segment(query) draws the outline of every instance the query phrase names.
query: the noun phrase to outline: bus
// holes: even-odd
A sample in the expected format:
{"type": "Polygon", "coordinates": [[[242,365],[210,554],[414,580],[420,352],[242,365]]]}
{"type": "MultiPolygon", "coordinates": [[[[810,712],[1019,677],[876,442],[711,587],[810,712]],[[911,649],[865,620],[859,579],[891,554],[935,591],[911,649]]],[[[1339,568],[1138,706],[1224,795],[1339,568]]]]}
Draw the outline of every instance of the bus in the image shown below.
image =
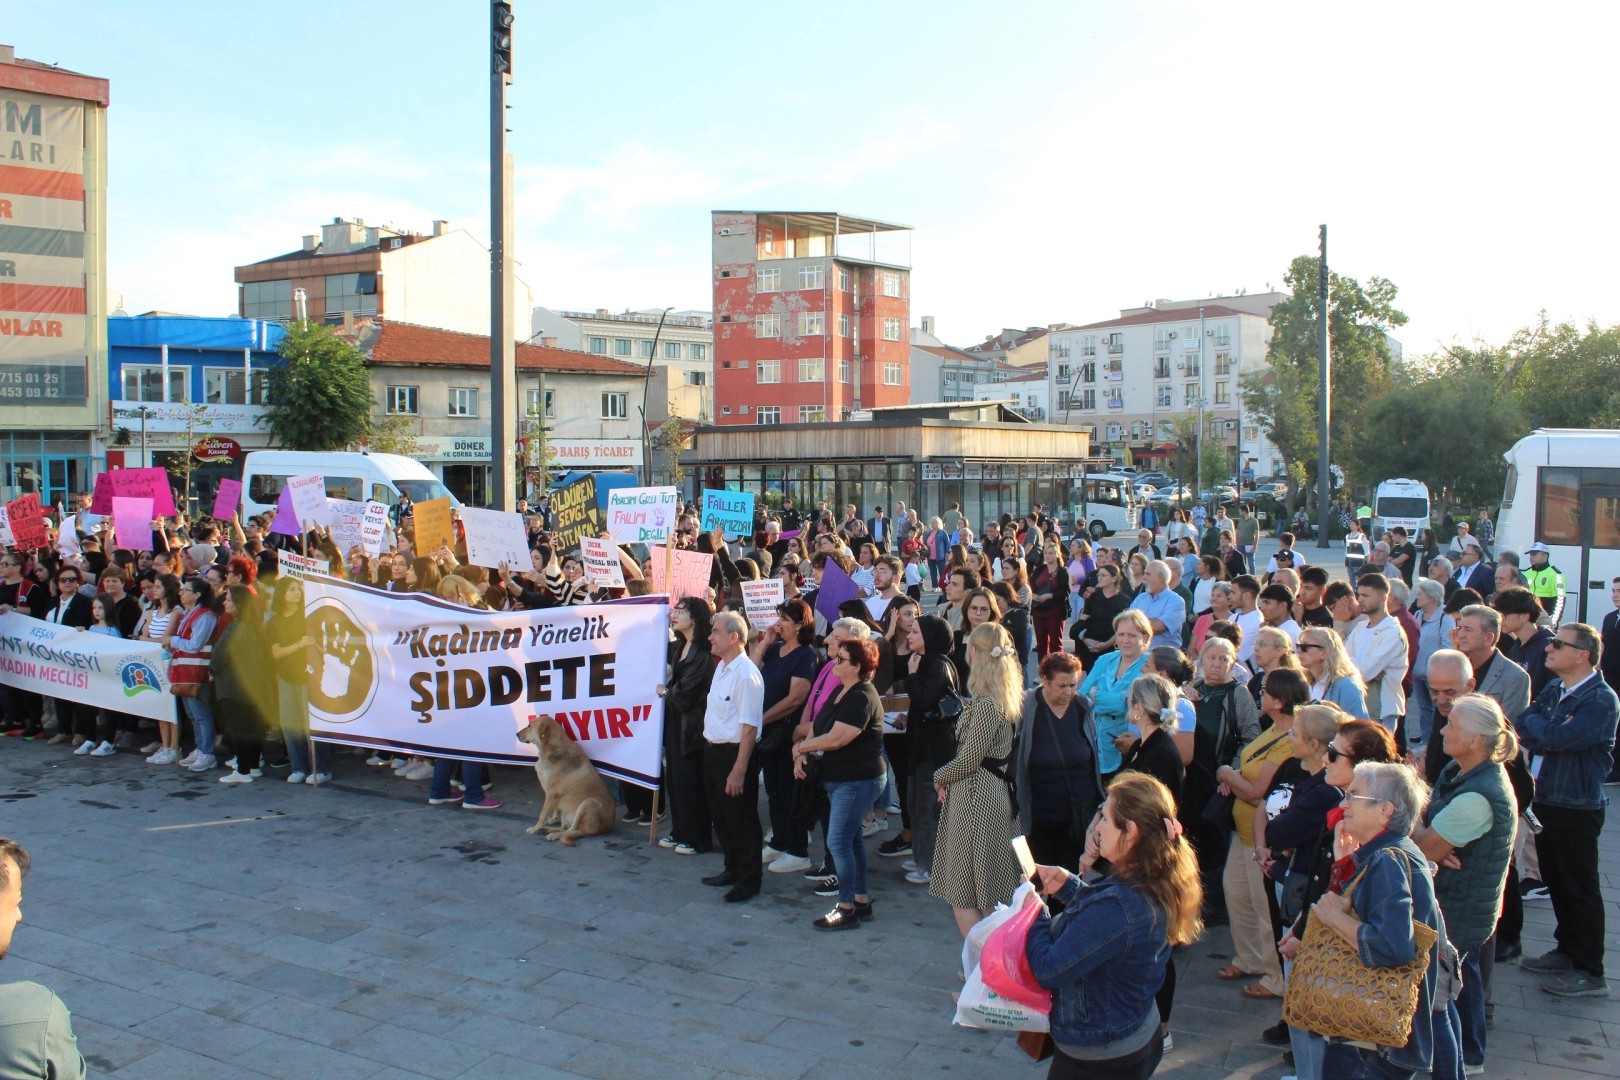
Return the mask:
{"type": "Polygon", "coordinates": [[[1133,477],[1122,473],[1085,474],[1083,492],[1077,487],[1071,491],[1071,498],[1078,496],[1084,501],[1071,504],[1071,514],[1077,525],[1082,522],[1086,531],[1095,543],[1110,535],[1134,530],[1137,525],[1137,500],[1134,492],[1133,477]]]}
{"type": "Polygon", "coordinates": [[[1550,563],[1564,573],[1566,588],[1563,622],[1580,621],[1596,625],[1611,607],[1610,584],[1620,573],[1620,430],[1574,429],[1538,429],[1513,445],[1504,455],[1508,468],[1495,534],[1495,549],[1522,553],[1531,542],[1544,543],[1550,550],[1550,563]]]}
{"type": "Polygon", "coordinates": [[[1377,485],[1373,501],[1372,538],[1375,542],[1383,537],[1384,533],[1397,526],[1404,527],[1409,535],[1415,542],[1420,531],[1431,527],[1430,512],[1431,503],[1429,490],[1423,482],[1406,478],[1387,479],[1377,485]]]}

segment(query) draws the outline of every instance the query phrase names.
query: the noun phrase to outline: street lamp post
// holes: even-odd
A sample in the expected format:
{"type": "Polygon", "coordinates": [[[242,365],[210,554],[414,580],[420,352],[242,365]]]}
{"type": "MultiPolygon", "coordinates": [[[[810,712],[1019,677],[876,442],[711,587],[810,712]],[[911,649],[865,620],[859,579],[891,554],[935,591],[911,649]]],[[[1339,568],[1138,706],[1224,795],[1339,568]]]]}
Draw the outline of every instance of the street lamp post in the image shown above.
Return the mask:
{"type": "Polygon", "coordinates": [[[641,439],[643,452],[642,481],[644,486],[651,486],[651,469],[649,439],[646,420],[646,412],[652,367],[656,358],[661,337],[661,332],[669,313],[673,310],[672,306],[664,309],[661,313],[652,344],[644,377],[643,400],[640,410],[641,439]]]}

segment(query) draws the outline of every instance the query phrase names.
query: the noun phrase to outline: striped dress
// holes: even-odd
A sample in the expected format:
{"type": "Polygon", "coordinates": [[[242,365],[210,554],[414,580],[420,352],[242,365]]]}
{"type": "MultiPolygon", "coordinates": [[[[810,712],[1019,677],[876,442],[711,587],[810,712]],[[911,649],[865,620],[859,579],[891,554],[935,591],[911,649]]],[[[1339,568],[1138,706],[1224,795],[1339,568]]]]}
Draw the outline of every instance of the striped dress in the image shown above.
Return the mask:
{"type": "Polygon", "coordinates": [[[955,907],[987,910],[1010,900],[1022,874],[1009,841],[1018,828],[1006,781],[981,768],[984,758],[1007,758],[1012,751],[1014,728],[997,704],[983,697],[968,703],[957,723],[957,756],[934,772],[934,782],[947,786],[947,796],[941,811],[930,889],[931,894],[955,907]]]}

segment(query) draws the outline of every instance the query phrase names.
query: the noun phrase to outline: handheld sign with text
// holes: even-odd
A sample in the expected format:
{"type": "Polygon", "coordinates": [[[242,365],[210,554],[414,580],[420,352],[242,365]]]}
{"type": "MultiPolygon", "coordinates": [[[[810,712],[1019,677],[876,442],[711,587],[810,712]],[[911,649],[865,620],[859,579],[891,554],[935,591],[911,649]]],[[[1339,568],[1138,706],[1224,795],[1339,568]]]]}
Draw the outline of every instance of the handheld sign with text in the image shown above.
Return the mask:
{"type": "Polygon", "coordinates": [[[226,521],[239,509],[242,488],[242,483],[237,480],[226,478],[220,481],[213,508],[212,514],[217,520],[226,521]]]}
{"type": "Polygon", "coordinates": [[[613,488],[606,492],[607,504],[607,529],[618,543],[664,543],[674,527],[679,497],[673,487],[646,488],[642,487],[613,488]]]}
{"type": "Polygon", "coordinates": [[[292,508],[298,519],[300,526],[306,529],[315,524],[330,524],[332,519],[328,504],[324,477],[319,474],[307,474],[287,478],[286,487],[290,494],[292,508]]]}
{"type": "Polygon", "coordinates": [[[611,541],[593,537],[582,537],[580,541],[580,552],[584,563],[586,580],[597,588],[624,587],[625,581],[616,545],[611,541]]]}
{"type": "Polygon", "coordinates": [[[13,543],[19,550],[33,551],[46,545],[47,538],[42,511],[37,494],[29,493],[6,504],[7,516],[13,543]]]}
{"type": "Polygon", "coordinates": [[[577,548],[582,536],[597,536],[603,531],[602,514],[598,501],[595,477],[587,475],[551,493],[551,505],[555,549],[558,554],[577,548]]]}
{"type": "Polygon", "coordinates": [[[329,576],[330,565],[326,560],[303,556],[284,550],[277,550],[277,557],[280,576],[308,580],[312,575],[329,576]]]}
{"type": "Polygon", "coordinates": [[[751,492],[704,489],[701,494],[701,528],[705,531],[711,531],[717,528],[732,536],[748,536],[753,530],[755,495],[751,492]]]}
{"type": "Polygon", "coordinates": [[[654,550],[648,563],[653,592],[668,594],[671,606],[680,599],[691,596],[707,599],[714,554],[683,550],[670,551],[666,546],[654,550]],[[670,574],[666,577],[666,558],[669,558],[670,574]]]}
{"type": "Polygon", "coordinates": [[[466,538],[468,563],[495,569],[503,564],[521,569],[528,561],[527,537],[521,514],[514,512],[464,507],[459,511],[466,538]]]}
{"type": "Polygon", "coordinates": [[[154,510],[153,499],[146,497],[133,498],[115,495],[112,499],[112,516],[114,524],[115,542],[118,547],[138,552],[150,550],[152,542],[154,510]]]}
{"type": "Polygon", "coordinates": [[[386,536],[388,520],[388,508],[382,503],[371,501],[365,504],[365,510],[361,524],[361,544],[366,553],[371,556],[379,555],[386,536]]]}
{"type": "Polygon", "coordinates": [[[454,546],[454,534],[451,515],[451,505],[448,497],[413,503],[413,518],[415,533],[415,549],[418,554],[430,556],[446,545],[454,546]]]}
{"type": "Polygon", "coordinates": [[[104,472],[96,476],[90,509],[91,514],[103,516],[109,516],[112,511],[111,500],[115,492],[113,487],[112,474],[104,472]]]}
{"type": "Polygon", "coordinates": [[[763,632],[775,624],[779,618],[778,609],[785,599],[785,589],[783,580],[774,578],[754,581],[741,581],[741,586],[747,618],[754,630],[763,632]]]}
{"type": "Polygon", "coordinates": [[[367,504],[363,502],[343,499],[327,499],[331,520],[329,527],[331,540],[338,551],[346,558],[354,546],[362,546],[362,524],[367,504]]]}
{"type": "Polygon", "coordinates": [[[284,486],[277,500],[276,512],[270,526],[270,532],[291,536],[299,536],[302,532],[292,504],[290,489],[284,486]]]}
{"type": "Polygon", "coordinates": [[[151,498],[153,506],[153,516],[174,516],[176,512],[168,471],[161,467],[118,470],[112,473],[112,495],[134,498],[151,498]]]}

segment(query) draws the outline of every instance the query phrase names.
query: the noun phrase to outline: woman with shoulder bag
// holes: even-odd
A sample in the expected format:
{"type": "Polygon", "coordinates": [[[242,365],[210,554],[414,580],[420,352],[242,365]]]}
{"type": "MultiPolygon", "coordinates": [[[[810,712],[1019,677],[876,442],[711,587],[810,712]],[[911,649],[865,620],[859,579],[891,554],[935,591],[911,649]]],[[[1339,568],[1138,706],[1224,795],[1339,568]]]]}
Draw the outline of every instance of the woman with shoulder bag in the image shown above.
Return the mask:
{"type": "Polygon", "coordinates": [[[1024,696],[1021,722],[1017,725],[1013,755],[1020,825],[1036,863],[1069,867],[1077,864],[1085,845],[1085,831],[1104,795],[1099,763],[1098,737],[1089,700],[1077,692],[1081,673],[1079,662],[1067,653],[1054,653],[1040,661],[1040,683],[1024,696]]]}

